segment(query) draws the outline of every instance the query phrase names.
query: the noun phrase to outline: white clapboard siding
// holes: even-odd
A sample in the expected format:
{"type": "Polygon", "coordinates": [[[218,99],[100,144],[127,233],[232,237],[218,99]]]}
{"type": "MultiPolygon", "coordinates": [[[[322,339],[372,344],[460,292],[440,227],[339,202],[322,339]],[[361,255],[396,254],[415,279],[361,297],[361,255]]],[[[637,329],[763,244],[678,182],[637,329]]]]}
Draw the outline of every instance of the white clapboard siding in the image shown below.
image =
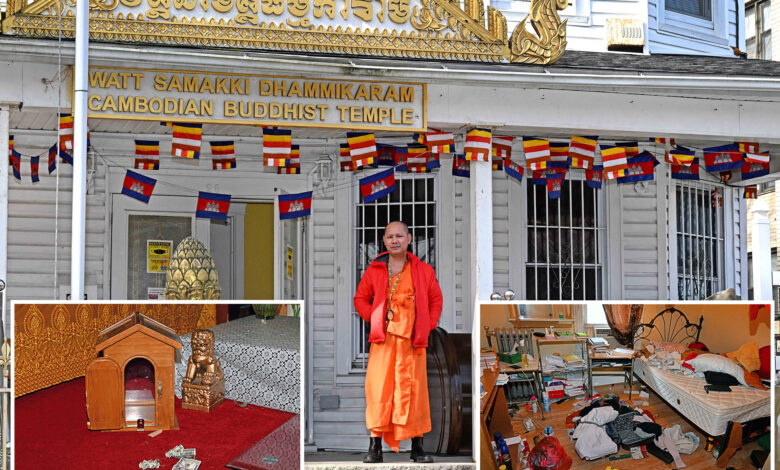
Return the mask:
{"type": "MultiPolygon", "coordinates": [[[[660,30],[658,16],[659,0],[648,0],[648,37],[649,53],[654,54],[689,54],[734,57],[732,46],[737,47],[737,2],[733,0],[718,0],[724,1],[728,12],[727,17],[728,44],[719,45],[699,39],[694,32],[689,37],[660,30]]],[[[744,27],[740,26],[740,34],[744,34],[744,27]]]]}
{"type": "Polygon", "coordinates": [[[628,300],[661,299],[665,288],[659,294],[659,282],[665,282],[664,274],[659,272],[659,257],[666,259],[665,247],[661,246],[665,235],[659,238],[659,227],[666,227],[665,219],[659,219],[658,204],[665,205],[665,195],[658,192],[662,190],[656,180],[648,183],[616,185],[619,192],[620,202],[622,206],[622,228],[621,232],[622,260],[622,299],[628,300]]]}
{"type": "Polygon", "coordinates": [[[494,171],[492,184],[493,236],[493,292],[503,293],[510,288],[516,289],[516,286],[510,286],[510,261],[509,198],[509,182],[504,172],[494,171]]]}
{"type": "Polygon", "coordinates": [[[470,259],[471,253],[470,220],[470,179],[457,177],[454,180],[454,196],[453,200],[454,208],[454,224],[455,238],[454,247],[455,267],[454,272],[455,300],[455,323],[457,332],[468,332],[471,328],[471,313],[473,309],[471,297],[471,268],[470,259]]]}
{"type": "MultiPolygon", "coordinates": [[[[33,184],[30,180],[29,157],[22,157],[22,182],[17,181],[9,172],[8,238],[8,300],[46,300],[59,298],[55,285],[70,285],[72,178],[72,166],[58,162],[59,184],[58,196],[56,173],[48,175],[47,158],[44,154],[40,159],[39,170],[40,182],[33,184]],[[58,259],[55,268],[55,251],[58,259]],[[57,234],[55,243],[55,229],[57,234]]],[[[98,297],[102,298],[104,278],[105,234],[106,168],[98,163],[93,181],[94,191],[86,198],[86,218],[85,285],[98,285],[98,297]]],[[[22,146],[18,146],[23,153],[33,153],[22,146]]]]}
{"type": "MultiPolygon", "coordinates": [[[[737,295],[746,300],[748,299],[748,276],[747,225],[746,202],[742,197],[743,190],[740,188],[733,188],[728,190],[724,197],[724,201],[726,197],[732,198],[732,210],[731,216],[733,221],[734,233],[734,243],[733,247],[734,253],[733,277],[734,279],[733,286],[737,295]]],[[[727,259],[729,252],[726,251],[727,259]]]]}

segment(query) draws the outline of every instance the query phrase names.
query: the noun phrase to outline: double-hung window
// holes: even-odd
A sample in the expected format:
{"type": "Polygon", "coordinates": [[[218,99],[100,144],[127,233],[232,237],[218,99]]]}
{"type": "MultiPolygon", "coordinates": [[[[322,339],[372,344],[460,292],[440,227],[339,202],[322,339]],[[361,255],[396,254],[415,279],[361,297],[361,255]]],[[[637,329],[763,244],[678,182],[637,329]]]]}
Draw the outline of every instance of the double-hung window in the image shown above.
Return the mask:
{"type": "MultiPolygon", "coordinates": [[[[383,241],[384,228],[389,222],[400,220],[408,224],[412,236],[409,251],[425,262],[436,268],[437,262],[437,207],[436,174],[416,174],[402,175],[396,174],[396,189],[388,195],[376,201],[368,203],[357,202],[354,232],[356,243],[354,272],[355,271],[355,289],[365,270],[375,257],[386,250],[383,241]]],[[[352,330],[352,369],[365,369],[369,351],[368,334],[371,326],[353,311],[352,330]]]]}

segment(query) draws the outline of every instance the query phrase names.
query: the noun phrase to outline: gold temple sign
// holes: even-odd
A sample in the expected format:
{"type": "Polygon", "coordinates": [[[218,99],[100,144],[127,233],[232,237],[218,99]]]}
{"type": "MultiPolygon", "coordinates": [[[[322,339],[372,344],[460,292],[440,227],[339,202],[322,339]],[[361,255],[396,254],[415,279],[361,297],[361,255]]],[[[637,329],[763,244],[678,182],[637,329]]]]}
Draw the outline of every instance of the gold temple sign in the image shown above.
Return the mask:
{"type": "Polygon", "coordinates": [[[410,131],[426,131],[426,85],[421,83],[382,82],[350,80],[335,80],[214,73],[190,71],[164,71],[91,67],[89,74],[89,91],[87,104],[90,117],[169,121],[187,121],[260,125],[267,125],[410,131]]]}
{"type": "MultiPolygon", "coordinates": [[[[566,44],[566,22],[559,19],[558,12],[567,6],[567,0],[533,0],[529,14],[508,37],[506,17],[496,9],[484,6],[483,0],[465,0],[462,9],[459,2],[448,0],[90,0],[90,40],[204,47],[224,47],[263,50],[492,62],[553,63],[563,54],[566,44]],[[525,27],[528,21],[536,34],[525,27]]],[[[37,0],[21,9],[24,0],[9,0],[2,33],[32,37],[74,37],[76,0],[37,0]]]]}

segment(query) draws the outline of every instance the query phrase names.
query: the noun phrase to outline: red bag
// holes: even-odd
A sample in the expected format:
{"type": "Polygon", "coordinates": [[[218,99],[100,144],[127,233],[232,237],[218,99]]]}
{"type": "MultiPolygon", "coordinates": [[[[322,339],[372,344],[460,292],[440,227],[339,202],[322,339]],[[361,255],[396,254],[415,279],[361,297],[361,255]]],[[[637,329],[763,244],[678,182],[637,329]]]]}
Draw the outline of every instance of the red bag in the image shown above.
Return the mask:
{"type": "Polygon", "coordinates": [[[552,436],[547,436],[540,440],[534,447],[529,455],[528,462],[532,470],[569,470],[572,465],[572,459],[568,456],[556,437],[552,436]]]}

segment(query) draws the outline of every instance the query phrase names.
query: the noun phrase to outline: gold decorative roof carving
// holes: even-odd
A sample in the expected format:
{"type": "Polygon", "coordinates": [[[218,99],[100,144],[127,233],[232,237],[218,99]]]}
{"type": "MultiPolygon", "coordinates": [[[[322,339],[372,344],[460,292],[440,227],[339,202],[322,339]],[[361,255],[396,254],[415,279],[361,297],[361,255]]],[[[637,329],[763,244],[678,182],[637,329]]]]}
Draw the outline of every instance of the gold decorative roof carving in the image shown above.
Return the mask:
{"type": "MultiPolygon", "coordinates": [[[[421,58],[489,62],[553,63],[563,54],[566,44],[566,21],[561,21],[557,11],[566,7],[566,0],[533,0],[530,13],[508,38],[506,17],[499,11],[488,6],[486,11],[482,0],[465,0],[463,9],[458,1],[442,0],[90,0],[90,39],[100,41],[204,47],[222,47],[282,51],[361,55],[375,57],[421,58]],[[528,22],[536,34],[525,27],[528,22]]],[[[64,38],[73,38],[75,28],[75,0],[38,0],[24,7],[19,4],[25,0],[8,0],[8,16],[3,23],[3,34],[27,37],[56,38],[60,30],[64,38]]]]}

